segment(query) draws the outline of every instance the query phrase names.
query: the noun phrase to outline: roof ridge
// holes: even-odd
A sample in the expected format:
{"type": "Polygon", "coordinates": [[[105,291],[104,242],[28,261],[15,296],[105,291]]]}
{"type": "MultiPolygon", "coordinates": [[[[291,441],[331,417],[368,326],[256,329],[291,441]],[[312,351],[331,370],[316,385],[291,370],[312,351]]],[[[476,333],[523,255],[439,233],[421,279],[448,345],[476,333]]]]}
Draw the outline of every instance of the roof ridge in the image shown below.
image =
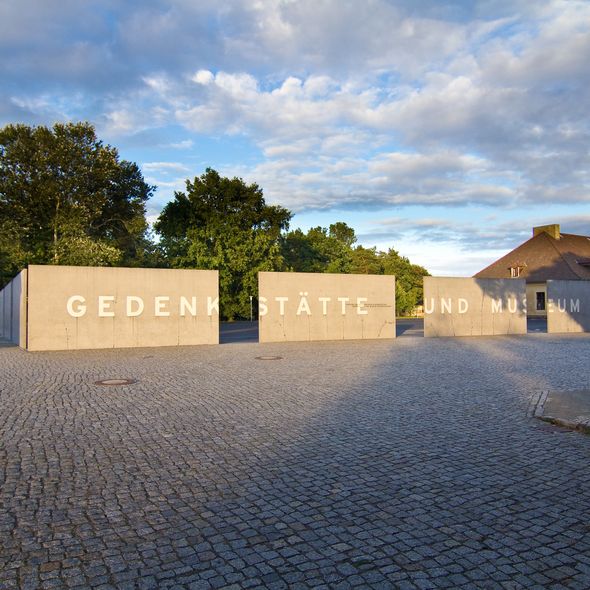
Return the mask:
{"type": "MultiPolygon", "coordinates": [[[[569,260],[564,256],[561,250],[558,246],[560,240],[553,239],[551,236],[547,236],[552,239],[550,241],[553,247],[560,257],[575,276],[580,276],[578,270],[574,265],[570,264],[569,260]]],[[[589,239],[588,237],[576,234],[559,234],[565,236],[570,236],[584,238],[589,239]]]]}
{"type": "Polygon", "coordinates": [[[523,277],[529,282],[543,282],[548,279],[565,280],[590,280],[590,265],[586,266],[578,263],[578,259],[582,257],[590,257],[590,237],[573,234],[560,234],[561,239],[557,241],[546,233],[542,232],[532,236],[512,250],[474,275],[477,278],[510,278],[509,267],[515,266],[516,262],[526,261],[527,267],[523,277]]]}

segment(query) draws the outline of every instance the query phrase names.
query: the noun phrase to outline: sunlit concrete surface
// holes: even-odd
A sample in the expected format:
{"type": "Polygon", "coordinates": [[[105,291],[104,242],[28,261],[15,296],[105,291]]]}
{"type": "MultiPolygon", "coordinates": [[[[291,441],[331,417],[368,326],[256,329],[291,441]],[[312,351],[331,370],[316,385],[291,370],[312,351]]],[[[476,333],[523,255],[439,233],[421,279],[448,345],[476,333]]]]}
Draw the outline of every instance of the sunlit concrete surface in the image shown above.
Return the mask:
{"type": "Polygon", "coordinates": [[[395,276],[389,275],[274,272],[260,272],[258,276],[259,288],[259,341],[267,343],[275,342],[391,339],[396,337],[395,292],[395,276]]]}
{"type": "Polygon", "coordinates": [[[381,341],[272,344],[238,343],[221,346],[29,353],[14,347],[0,347],[0,588],[590,588],[590,437],[535,420],[531,411],[543,391],[588,389],[589,335],[532,335],[515,337],[411,338],[381,341]],[[110,379],[135,379],[137,383],[122,386],[94,384],[110,379]]]}

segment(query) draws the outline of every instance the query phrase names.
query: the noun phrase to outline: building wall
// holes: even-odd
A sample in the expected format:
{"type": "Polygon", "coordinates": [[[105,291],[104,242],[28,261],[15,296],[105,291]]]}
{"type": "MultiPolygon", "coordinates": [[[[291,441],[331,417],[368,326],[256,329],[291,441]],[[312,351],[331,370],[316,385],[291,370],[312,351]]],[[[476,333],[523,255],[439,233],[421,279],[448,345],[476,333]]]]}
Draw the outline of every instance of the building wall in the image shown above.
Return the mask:
{"type": "Polygon", "coordinates": [[[12,313],[12,281],[0,291],[0,337],[5,340],[12,341],[12,321],[11,317],[12,313]]]}
{"type": "Polygon", "coordinates": [[[547,330],[551,333],[590,332],[590,281],[547,281],[548,300],[547,313],[547,330]]]}
{"type": "Polygon", "coordinates": [[[25,269],[0,291],[0,338],[6,340],[22,347],[26,347],[26,302],[27,280],[27,271],[25,269]]]}
{"type": "Polygon", "coordinates": [[[69,267],[65,266],[29,266],[28,278],[28,349],[33,351],[213,344],[219,342],[218,271],[124,268],[69,267]]]}
{"type": "Polygon", "coordinates": [[[526,287],[527,307],[527,315],[531,317],[547,317],[547,283],[527,283],[526,287]],[[545,305],[543,309],[537,309],[538,305],[540,306],[541,301],[544,301],[545,305]]]}
{"type": "Polygon", "coordinates": [[[259,277],[259,342],[371,339],[395,338],[395,278],[391,276],[326,274],[314,273],[288,273],[260,272],[259,277]]]}
{"type": "Polygon", "coordinates": [[[525,296],[525,281],[521,279],[492,279],[424,277],[424,333],[426,337],[468,336],[511,334],[525,334],[527,330],[525,296]]]}

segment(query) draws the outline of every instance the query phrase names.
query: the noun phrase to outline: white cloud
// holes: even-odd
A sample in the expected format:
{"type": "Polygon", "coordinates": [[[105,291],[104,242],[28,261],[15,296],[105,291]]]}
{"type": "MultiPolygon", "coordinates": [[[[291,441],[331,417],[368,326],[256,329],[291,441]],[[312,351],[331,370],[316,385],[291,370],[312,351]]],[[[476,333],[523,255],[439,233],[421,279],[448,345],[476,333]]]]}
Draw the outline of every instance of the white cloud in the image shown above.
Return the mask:
{"type": "MultiPolygon", "coordinates": [[[[229,2],[178,0],[112,4],[108,19],[95,0],[85,3],[66,0],[54,9],[35,0],[8,1],[0,4],[0,47],[8,49],[0,84],[6,91],[0,98],[0,117],[23,116],[35,122],[70,116],[94,120],[102,133],[119,142],[153,130],[159,147],[191,150],[187,162],[160,162],[167,156],[150,153],[144,168],[163,189],[158,198],[181,186],[180,175],[189,175],[195,159],[262,185],[267,199],[295,210],[336,208],[354,210],[452,206],[453,213],[473,204],[502,212],[540,204],[586,204],[590,199],[590,127],[586,105],[590,104],[590,4],[584,2],[501,0],[468,3],[332,0],[233,0],[229,2]],[[163,140],[160,134],[171,128],[177,138],[180,128],[184,141],[163,140]],[[249,147],[223,150],[215,143],[221,138],[228,145],[249,147]]],[[[489,237],[463,226],[459,230],[480,246],[489,237]]],[[[439,224],[439,238],[453,241],[455,233],[439,224]]]]}
{"type": "Polygon", "coordinates": [[[105,114],[107,131],[113,135],[121,134],[132,133],[136,127],[135,114],[125,109],[118,109],[105,114]]]}
{"type": "Polygon", "coordinates": [[[176,162],[148,162],[142,164],[142,168],[147,172],[152,173],[158,172],[162,173],[179,172],[188,172],[189,168],[182,163],[176,162]]]}
{"type": "Polygon", "coordinates": [[[144,83],[154,92],[160,95],[165,96],[169,94],[171,90],[171,85],[165,76],[161,75],[152,75],[143,77],[144,83]]]}
{"type": "MultiPolygon", "coordinates": [[[[575,4],[576,20],[563,9],[543,12],[535,27],[524,30],[513,18],[467,24],[454,37],[445,64],[434,55],[422,56],[421,76],[418,85],[400,84],[397,78],[376,79],[379,69],[368,70],[360,77],[338,77],[322,75],[287,76],[271,85],[247,73],[218,72],[213,78],[207,75],[207,93],[197,98],[197,103],[175,110],[178,122],[199,133],[240,134],[253,139],[268,160],[251,171],[272,197],[295,207],[376,204],[443,203],[457,205],[474,202],[505,206],[534,199],[577,202],[588,201],[587,156],[588,125],[582,105],[563,110],[564,99],[573,100],[567,91],[554,91],[562,84],[567,87],[582,74],[580,63],[590,36],[580,23],[581,5],[575,4]],[[544,45],[550,40],[553,57],[549,59],[544,45]],[[285,175],[285,159],[289,160],[289,175],[285,175]],[[392,141],[397,149],[387,148],[392,141]]],[[[309,38],[296,24],[305,21],[308,5],[285,6],[270,2],[270,19],[280,19],[289,43],[300,43],[309,38]]],[[[401,17],[395,25],[403,38],[413,39],[424,26],[439,32],[449,24],[401,17]]],[[[347,3],[337,17],[336,29],[351,13],[347,3]]],[[[403,53],[391,62],[390,72],[395,72],[403,53]]],[[[375,6],[391,16],[382,2],[375,6]]],[[[318,19],[322,21],[323,4],[318,19]]]]}
{"type": "Polygon", "coordinates": [[[191,80],[196,83],[206,86],[214,81],[214,77],[213,73],[208,70],[198,70],[191,78],[191,80]]]}
{"type": "Polygon", "coordinates": [[[183,150],[190,149],[194,146],[194,141],[190,139],[185,139],[187,140],[182,140],[178,142],[174,142],[162,145],[161,147],[173,149],[183,150]]]}

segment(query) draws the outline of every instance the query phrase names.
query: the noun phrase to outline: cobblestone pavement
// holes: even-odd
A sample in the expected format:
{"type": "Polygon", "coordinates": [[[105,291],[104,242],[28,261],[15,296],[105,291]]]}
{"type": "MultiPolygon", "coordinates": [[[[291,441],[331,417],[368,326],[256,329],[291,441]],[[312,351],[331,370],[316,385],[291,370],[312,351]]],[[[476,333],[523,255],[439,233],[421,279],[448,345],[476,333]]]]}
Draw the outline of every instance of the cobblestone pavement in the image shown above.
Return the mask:
{"type": "Polygon", "coordinates": [[[395,341],[269,345],[237,344],[214,347],[34,353],[0,346],[0,588],[506,588],[590,589],[590,437],[560,429],[531,418],[530,409],[542,391],[589,389],[590,336],[531,335],[520,337],[436,339],[404,338],[395,341]],[[95,380],[133,377],[138,383],[126,386],[97,386],[95,380]],[[274,355],[283,359],[259,360],[254,357],[274,355]]]}

